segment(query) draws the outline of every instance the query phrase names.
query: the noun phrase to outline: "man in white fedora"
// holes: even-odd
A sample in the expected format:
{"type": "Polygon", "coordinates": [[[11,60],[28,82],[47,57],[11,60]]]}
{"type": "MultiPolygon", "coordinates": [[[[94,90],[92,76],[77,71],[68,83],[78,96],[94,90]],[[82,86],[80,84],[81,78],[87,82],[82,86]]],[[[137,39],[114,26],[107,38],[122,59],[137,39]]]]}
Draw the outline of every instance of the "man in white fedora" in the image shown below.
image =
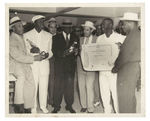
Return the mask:
{"type": "Polygon", "coordinates": [[[92,34],[92,33],[96,28],[94,26],[93,22],[89,21],[85,21],[85,24],[82,25],[84,29],[84,37],[81,37],[80,40],[80,49],[81,51],[77,59],[77,68],[78,80],[79,90],[81,106],[81,111],[79,111],[83,113],[86,112],[93,113],[94,111],[94,84],[95,76],[95,72],[91,72],[87,71],[84,70],[83,67],[81,59],[82,53],[81,55],[82,51],[82,45],[87,44],[95,43],[96,41],[95,35],[94,37],[92,34]]]}
{"type": "Polygon", "coordinates": [[[113,26],[114,24],[112,19],[110,18],[105,18],[102,23],[104,34],[98,37],[97,39],[97,43],[102,44],[109,44],[113,46],[114,46],[112,52],[111,51],[112,55],[113,56],[109,57],[108,63],[110,68],[109,70],[100,70],[99,73],[99,81],[101,96],[103,104],[104,109],[104,113],[108,114],[113,112],[118,113],[118,109],[117,92],[117,74],[112,73],[111,70],[113,68],[114,64],[115,61],[118,56],[120,49],[120,47],[118,45],[122,44],[124,42],[125,36],[119,34],[115,32],[114,33],[113,26]],[[112,110],[113,108],[114,106],[114,110],[112,110]],[[112,101],[111,99],[112,96],[112,101]],[[114,103],[111,103],[112,102],[114,103]]]}
{"type": "Polygon", "coordinates": [[[120,53],[115,63],[115,65],[113,69],[112,68],[112,72],[116,73],[117,71],[118,75],[117,83],[118,93],[119,111],[121,113],[136,113],[136,104],[135,91],[137,83],[140,77],[140,64],[139,64],[141,61],[141,34],[139,29],[138,28],[138,21],[139,23],[138,14],[136,13],[124,13],[124,16],[121,18],[119,19],[123,21],[123,28],[124,30],[127,34],[127,36],[123,45],[121,46],[120,53]]]}
{"type": "Polygon", "coordinates": [[[44,21],[45,17],[41,15],[37,15],[32,18],[32,22],[33,22],[35,26],[32,30],[24,34],[26,40],[30,46],[28,46],[29,53],[33,55],[37,55],[38,53],[43,52],[43,53],[46,57],[46,59],[40,62],[35,62],[31,65],[35,82],[36,92],[35,90],[35,95],[34,100],[35,98],[35,104],[33,110],[32,108],[32,113],[36,113],[37,111],[37,98],[38,94],[37,93],[39,88],[39,100],[40,108],[43,112],[44,113],[48,113],[47,106],[48,87],[49,73],[49,60],[52,56],[53,54],[51,50],[52,44],[52,34],[51,36],[48,32],[44,31],[44,21]],[[33,47],[35,48],[37,49],[33,49],[33,47]]]}
{"type": "Polygon", "coordinates": [[[24,31],[22,22],[18,16],[16,16],[10,19],[10,26],[9,26],[12,31],[9,38],[9,73],[13,74],[16,78],[17,80],[15,83],[15,95],[14,99],[15,109],[15,113],[31,113],[31,108],[35,107],[34,106],[35,87],[35,85],[32,71],[30,65],[31,64],[35,62],[33,61],[39,61],[43,60],[43,56],[39,54],[35,55],[34,56],[27,53],[27,49],[25,43],[25,41],[23,35],[24,31]]]}

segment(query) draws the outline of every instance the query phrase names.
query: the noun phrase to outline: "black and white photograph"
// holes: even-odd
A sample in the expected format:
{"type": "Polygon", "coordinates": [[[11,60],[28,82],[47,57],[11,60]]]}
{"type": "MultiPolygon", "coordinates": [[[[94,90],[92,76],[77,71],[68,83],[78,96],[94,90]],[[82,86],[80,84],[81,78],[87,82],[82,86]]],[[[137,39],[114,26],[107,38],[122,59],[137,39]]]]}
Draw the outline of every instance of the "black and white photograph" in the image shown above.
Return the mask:
{"type": "Polygon", "coordinates": [[[67,4],[63,3],[51,4],[12,3],[8,3],[5,5],[6,27],[6,52],[5,57],[6,63],[5,104],[6,116],[32,117],[43,116],[89,116],[145,116],[145,57],[144,23],[145,19],[144,8],[144,3],[118,3],[78,4],[67,4]]]}

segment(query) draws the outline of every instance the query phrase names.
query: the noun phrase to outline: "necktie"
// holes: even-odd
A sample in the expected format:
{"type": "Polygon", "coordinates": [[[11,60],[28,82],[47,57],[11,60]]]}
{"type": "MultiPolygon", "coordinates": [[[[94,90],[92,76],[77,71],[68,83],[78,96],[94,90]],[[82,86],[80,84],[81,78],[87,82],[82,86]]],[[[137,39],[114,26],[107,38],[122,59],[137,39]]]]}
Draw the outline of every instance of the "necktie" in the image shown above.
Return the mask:
{"type": "Polygon", "coordinates": [[[89,38],[86,37],[85,45],[86,44],[90,43],[89,42],[89,38]]]}
{"type": "Polygon", "coordinates": [[[69,41],[68,34],[66,34],[66,41],[68,47],[69,41]]]}

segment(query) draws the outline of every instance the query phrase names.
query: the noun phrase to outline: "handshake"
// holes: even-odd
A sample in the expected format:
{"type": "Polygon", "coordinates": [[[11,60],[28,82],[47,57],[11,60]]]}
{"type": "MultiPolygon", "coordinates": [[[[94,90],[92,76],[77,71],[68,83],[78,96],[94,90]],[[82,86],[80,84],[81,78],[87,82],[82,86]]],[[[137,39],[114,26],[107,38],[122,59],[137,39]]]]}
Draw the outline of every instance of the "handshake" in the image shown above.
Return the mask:
{"type": "Polygon", "coordinates": [[[34,61],[41,61],[47,58],[48,58],[49,55],[50,54],[43,51],[40,53],[38,54],[40,55],[35,55],[34,57],[34,61]]]}
{"type": "Polygon", "coordinates": [[[34,61],[41,61],[47,58],[48,58],[49,54],[50,53],[46,53],[45,51],[40,52],[40,49],[38,47],[34,46],[32,46],[32,49],[31,47],[30,52],[36,54],[34,53],[39,53],[39,55],[35,55],[34,57],[34,61]]]}

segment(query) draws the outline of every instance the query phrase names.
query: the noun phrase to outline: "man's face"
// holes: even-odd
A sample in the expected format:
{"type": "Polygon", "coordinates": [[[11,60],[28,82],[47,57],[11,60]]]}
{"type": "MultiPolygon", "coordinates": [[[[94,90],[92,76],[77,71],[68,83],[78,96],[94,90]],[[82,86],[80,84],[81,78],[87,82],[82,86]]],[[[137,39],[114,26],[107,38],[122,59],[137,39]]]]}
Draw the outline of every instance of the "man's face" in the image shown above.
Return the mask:
{"type": "Polygon", "coordinates": [[[41,29],[44,29],[44,18],[40,19],[39,19],[35,21],[35,27],[37,27],[41,29]]]}
{"type": "Polygon", "coordinates": [[[76,36],[80,37],[81,33],[81,29],[79,28],[75,28],[75,32],[76,36]]]}
{"type": "Polygon", "coordinates": [[[12,29],[13,29],[14,32],[19,35],[23,35],[24,31],[24,30],[23,26],[21,22],[19,22],[15,24],[12,29]]]}
{"type": "Polygon", "coordinates": [[[105,20],[103,23],[103,27],[102,25],[104,33],[107,33],[113,30],[113,25],[111,21],[109,20],[105,20]]]}
{"type": "Polygon", "coordinates": [[[67,34],[71,33],[72,29],[69,25],[68,27],[63,27],[64,32],[67,34]]]}
{"type": "Polygon", "coordinates": [[[89,27],[85,26],[84,29],[84,35],[85,37],[89,37],[92,33],[92,29],[89,27]]]}
{"type": "Polygon", "coordinates": [[[128,21],[123,21],[123,23],[122,28],[125,33],[128,33],[130,30],[131,23],[128,21]]]}
{"type": "Polygon", "coordinates": [[[50,24],[48,26],[49,31],[53,36],[56,32],[56,22],[50,22],[50,24]]]}
{"type": "Polygon", "coordinates": [[[96,26],[96,35],[98,36],[102,34],[102,29],[101,25],[97,25],[99,26],[96,26]]]}

